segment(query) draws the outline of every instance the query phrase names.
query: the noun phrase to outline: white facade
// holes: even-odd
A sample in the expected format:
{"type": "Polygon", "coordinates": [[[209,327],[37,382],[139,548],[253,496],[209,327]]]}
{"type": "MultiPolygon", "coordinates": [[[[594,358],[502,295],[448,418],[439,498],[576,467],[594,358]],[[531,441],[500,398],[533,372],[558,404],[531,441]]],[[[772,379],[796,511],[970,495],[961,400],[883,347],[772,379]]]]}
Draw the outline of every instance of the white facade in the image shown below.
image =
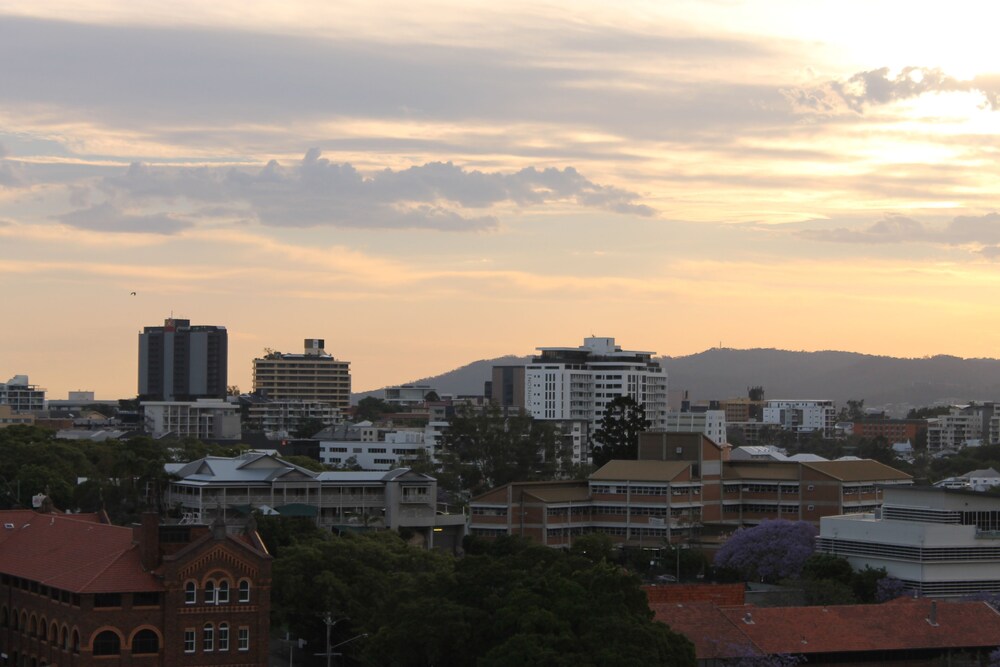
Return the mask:
{"type": "Polygon", "coordinates": [[[889,575],[901,580],[907,588],[922,595],[937,597],[959,597],[981,592],[1000,592],[1000,498],[969,492],[949,491],[927,487],[885,488],[881,519],[873,514],[857,514],[822,518],[817,551],[846,557],[855,569],[884,567],[889,575]]]}
{"type": "Polygon", "coordinates": [[[727,440],[727,424],[724,410],[710,410],[702,412],[671,412],[666,414],[666,425],[663,430],[671,432],[691,432],[702,433],[711,439],[717,444],[725,444],[727,440]]]}
{"type": "Polygon", "coordinates": [[[623,350],[610,338],[585,338],[583,346],[572,348],[538,348],[541,354],[525,367],[525,409],[533,418],[548,420],[582,420],[590,423],[591,429],[596,429],[604,415],[605,406],[617,397],[630,396],[645,407],[646,415],[653,429],[665,429],[667,410],[667,377],[659,363],[651,359],[654,353],[623,350]]]}
{"type": "Polygon", "coordinates": [[[238,406],[223,400],[211,399],[202,399],[192,402],[143,402],[141,406],[146,430],[154,439],[168,436],[181,437],[190,437],[213,440],[235,440],[241,438],[241,422],[238,406]]]}
{"type": "Polygon", "coordinates": [[[976,446],[989,436],[991,443],[1000,442],[991,438],[1000,436],[1000,424],[994,426],[994,407],[991,402],[980,405],[971,404],[951,406],[948,414],[941,415],[928,421],[927,440],[929,452],[950,449],[954,450],[967,446],[976,446]],[[998,429],[997,435],[993,433],[994,427],[998,429]]]}
{"type": "Polygon", "coordinates": [[[403,467],[415,457],[425,452],[433,458],[433,443],[429,447],[426,431],[420,430],[390,430],[378,429],[377,440],[364,439],[321,440],[319,444],[320,452],[320,461],[327,465],[341,466],[347,464],[351,459],[364,470],[381,471],[403,467]]]}
{"type": "Polygon", "coordinates": [[[249,406],[249,420],[255,426],[268,433],[284,437],[291,431],[295,430],[301,422],[317,420],[327,426],[339,423],[341,419],[340,410],[331,404],[324,402],[289,400],[268,400],[263,402],[253,403],[249,406]]]}
{"type": "Polygon", "coordinates": [[[827,437],[833,437],[835,418],[835,411],[834,402],[830,400],[768,400],[763,410],[762,423],[779,426],[784,429],[804,433],[820,431],[827,437]]]}
{"type": "Polygon", "coordinates": [[[0,405],[9,405],[14,413],[29,413],[43,411],[45,407],[45,390],[29,383],[28,375],[16,375],[5,383],[0,384],[0,405]]]}

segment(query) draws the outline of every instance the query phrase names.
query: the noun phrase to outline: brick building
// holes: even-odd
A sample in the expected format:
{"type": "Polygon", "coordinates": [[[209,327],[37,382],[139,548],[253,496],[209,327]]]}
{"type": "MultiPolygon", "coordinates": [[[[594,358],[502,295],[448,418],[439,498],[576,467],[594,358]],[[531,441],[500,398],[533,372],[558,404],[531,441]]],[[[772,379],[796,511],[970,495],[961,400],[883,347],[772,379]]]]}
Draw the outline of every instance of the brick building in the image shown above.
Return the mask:
{"type": "Polygon", "coordinates": [[[617,543],[643,547],[691,540],[707,525],[724,529],[755,524],[767,519],[806,520],[818,526],[822,516],[870,512],[882,504],[883,485],[911,485],[912,476],[872,460],[812,461],[727,461],[728,448],[699,433],[646,432],[640,436],[638,461],[613,460],[593,473],[587,481],[512,483],[479,495],[470,502],[470,534],[490,537],[509,534],[524,536],[550,546],[568,546],[576,536],[592,532],[606,533],[617,543]]]}
{"type": "Polygon", "coordinates": [[[144,515],[142,524],[129,528],[110,525],[95,515],[67,515],[16,510],[0,512],[0,650],[5,665],[20,667],[58,666],[171,666],[224,665],[248,667],[268,664],[271,558],[254,530],[242,535],[226,534],[224,526],[160,525],[156,514],[144,515]]]}

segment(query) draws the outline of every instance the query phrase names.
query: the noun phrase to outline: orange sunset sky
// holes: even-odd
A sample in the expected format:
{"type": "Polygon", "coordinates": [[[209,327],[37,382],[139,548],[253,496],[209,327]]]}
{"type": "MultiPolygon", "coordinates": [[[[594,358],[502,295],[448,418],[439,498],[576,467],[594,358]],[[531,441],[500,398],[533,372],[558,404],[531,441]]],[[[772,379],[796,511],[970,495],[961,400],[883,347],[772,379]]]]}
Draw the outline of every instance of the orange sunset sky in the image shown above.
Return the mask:
{"type": "Polygon", "coordinates": [[[251,362],[265,347],[299,352],[303,337],[326,338],[328,352],[352,362],[354,389],[365,390],[435,374],[476,359],[532,352],[536,346],[578,345],[586,335],[615,336],[624,347],[680,356],[715,346],[847,350],[897,356],[1000,357],[1000,311],[992,305],[1000,289],[1000,68],[994,34],[1000,9],[989,3],[922,4],[878,1],[436,2],[141,2],[7,0],[0,5],[0,381],[23,372],[57,399],[78,388],[109,398],[136,394],[137,332],[171,315],[229,328],[231,383],[249,391],[251,362]]]}

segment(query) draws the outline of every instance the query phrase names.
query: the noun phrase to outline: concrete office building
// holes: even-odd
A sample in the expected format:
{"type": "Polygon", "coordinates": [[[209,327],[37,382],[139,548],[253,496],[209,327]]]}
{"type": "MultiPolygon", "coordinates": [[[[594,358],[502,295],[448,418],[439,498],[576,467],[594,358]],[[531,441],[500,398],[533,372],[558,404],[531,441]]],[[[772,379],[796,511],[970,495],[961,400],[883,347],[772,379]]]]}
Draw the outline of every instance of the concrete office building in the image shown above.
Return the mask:
{"type": "Polygon", "coordinates": [[[253,392],[271,399],[282,400],[294,400],[328,403],[342,411],[346,410],[350,404],[351,381],[349,368],[350,362],[338,360],[326,352],[324,339],[305,339],[303,354],[271,352],[264,356],[253,360],[253,392]]]}
{"type": "Polygon", "coordinates": [[[212,325],[191,325],[190,320],[167,318],[162,326],[145,327],[139,338],[139,364],[138,393],[141,401],[191,401],[202,398],[224,398],[227,392],[228,366],[228,335],[225,327],[212,325]]]}
{"type": "Polygon", "coordinates": [[[884,488],[884,499],[880,514],[874,513],[822,517],[817,551],[845,557],[856,569],[884,567],[889,575],[901,580],[908,589],[924,596],[941,597],[960,597],[982,592],[1000,593],[1000,498],[982,493],[914,486],[884,488]]]}

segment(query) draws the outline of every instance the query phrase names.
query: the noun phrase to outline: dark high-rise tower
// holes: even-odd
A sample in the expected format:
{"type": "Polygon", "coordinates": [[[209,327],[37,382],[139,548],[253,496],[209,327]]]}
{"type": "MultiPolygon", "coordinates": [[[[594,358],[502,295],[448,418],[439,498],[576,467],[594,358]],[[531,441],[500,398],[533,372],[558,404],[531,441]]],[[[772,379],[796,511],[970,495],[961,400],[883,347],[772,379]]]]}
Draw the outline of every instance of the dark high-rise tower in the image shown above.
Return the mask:
{"type": "Polygon", "coordinates": [[[139,338],[139,362],[138,393],[141,401],[189,401],[201,398],[225,398],[227,389],[228,347],[227,329],[223,326],[191,325],[189,320],[169,318],[163,326],[145,327],[139,338]]]}

